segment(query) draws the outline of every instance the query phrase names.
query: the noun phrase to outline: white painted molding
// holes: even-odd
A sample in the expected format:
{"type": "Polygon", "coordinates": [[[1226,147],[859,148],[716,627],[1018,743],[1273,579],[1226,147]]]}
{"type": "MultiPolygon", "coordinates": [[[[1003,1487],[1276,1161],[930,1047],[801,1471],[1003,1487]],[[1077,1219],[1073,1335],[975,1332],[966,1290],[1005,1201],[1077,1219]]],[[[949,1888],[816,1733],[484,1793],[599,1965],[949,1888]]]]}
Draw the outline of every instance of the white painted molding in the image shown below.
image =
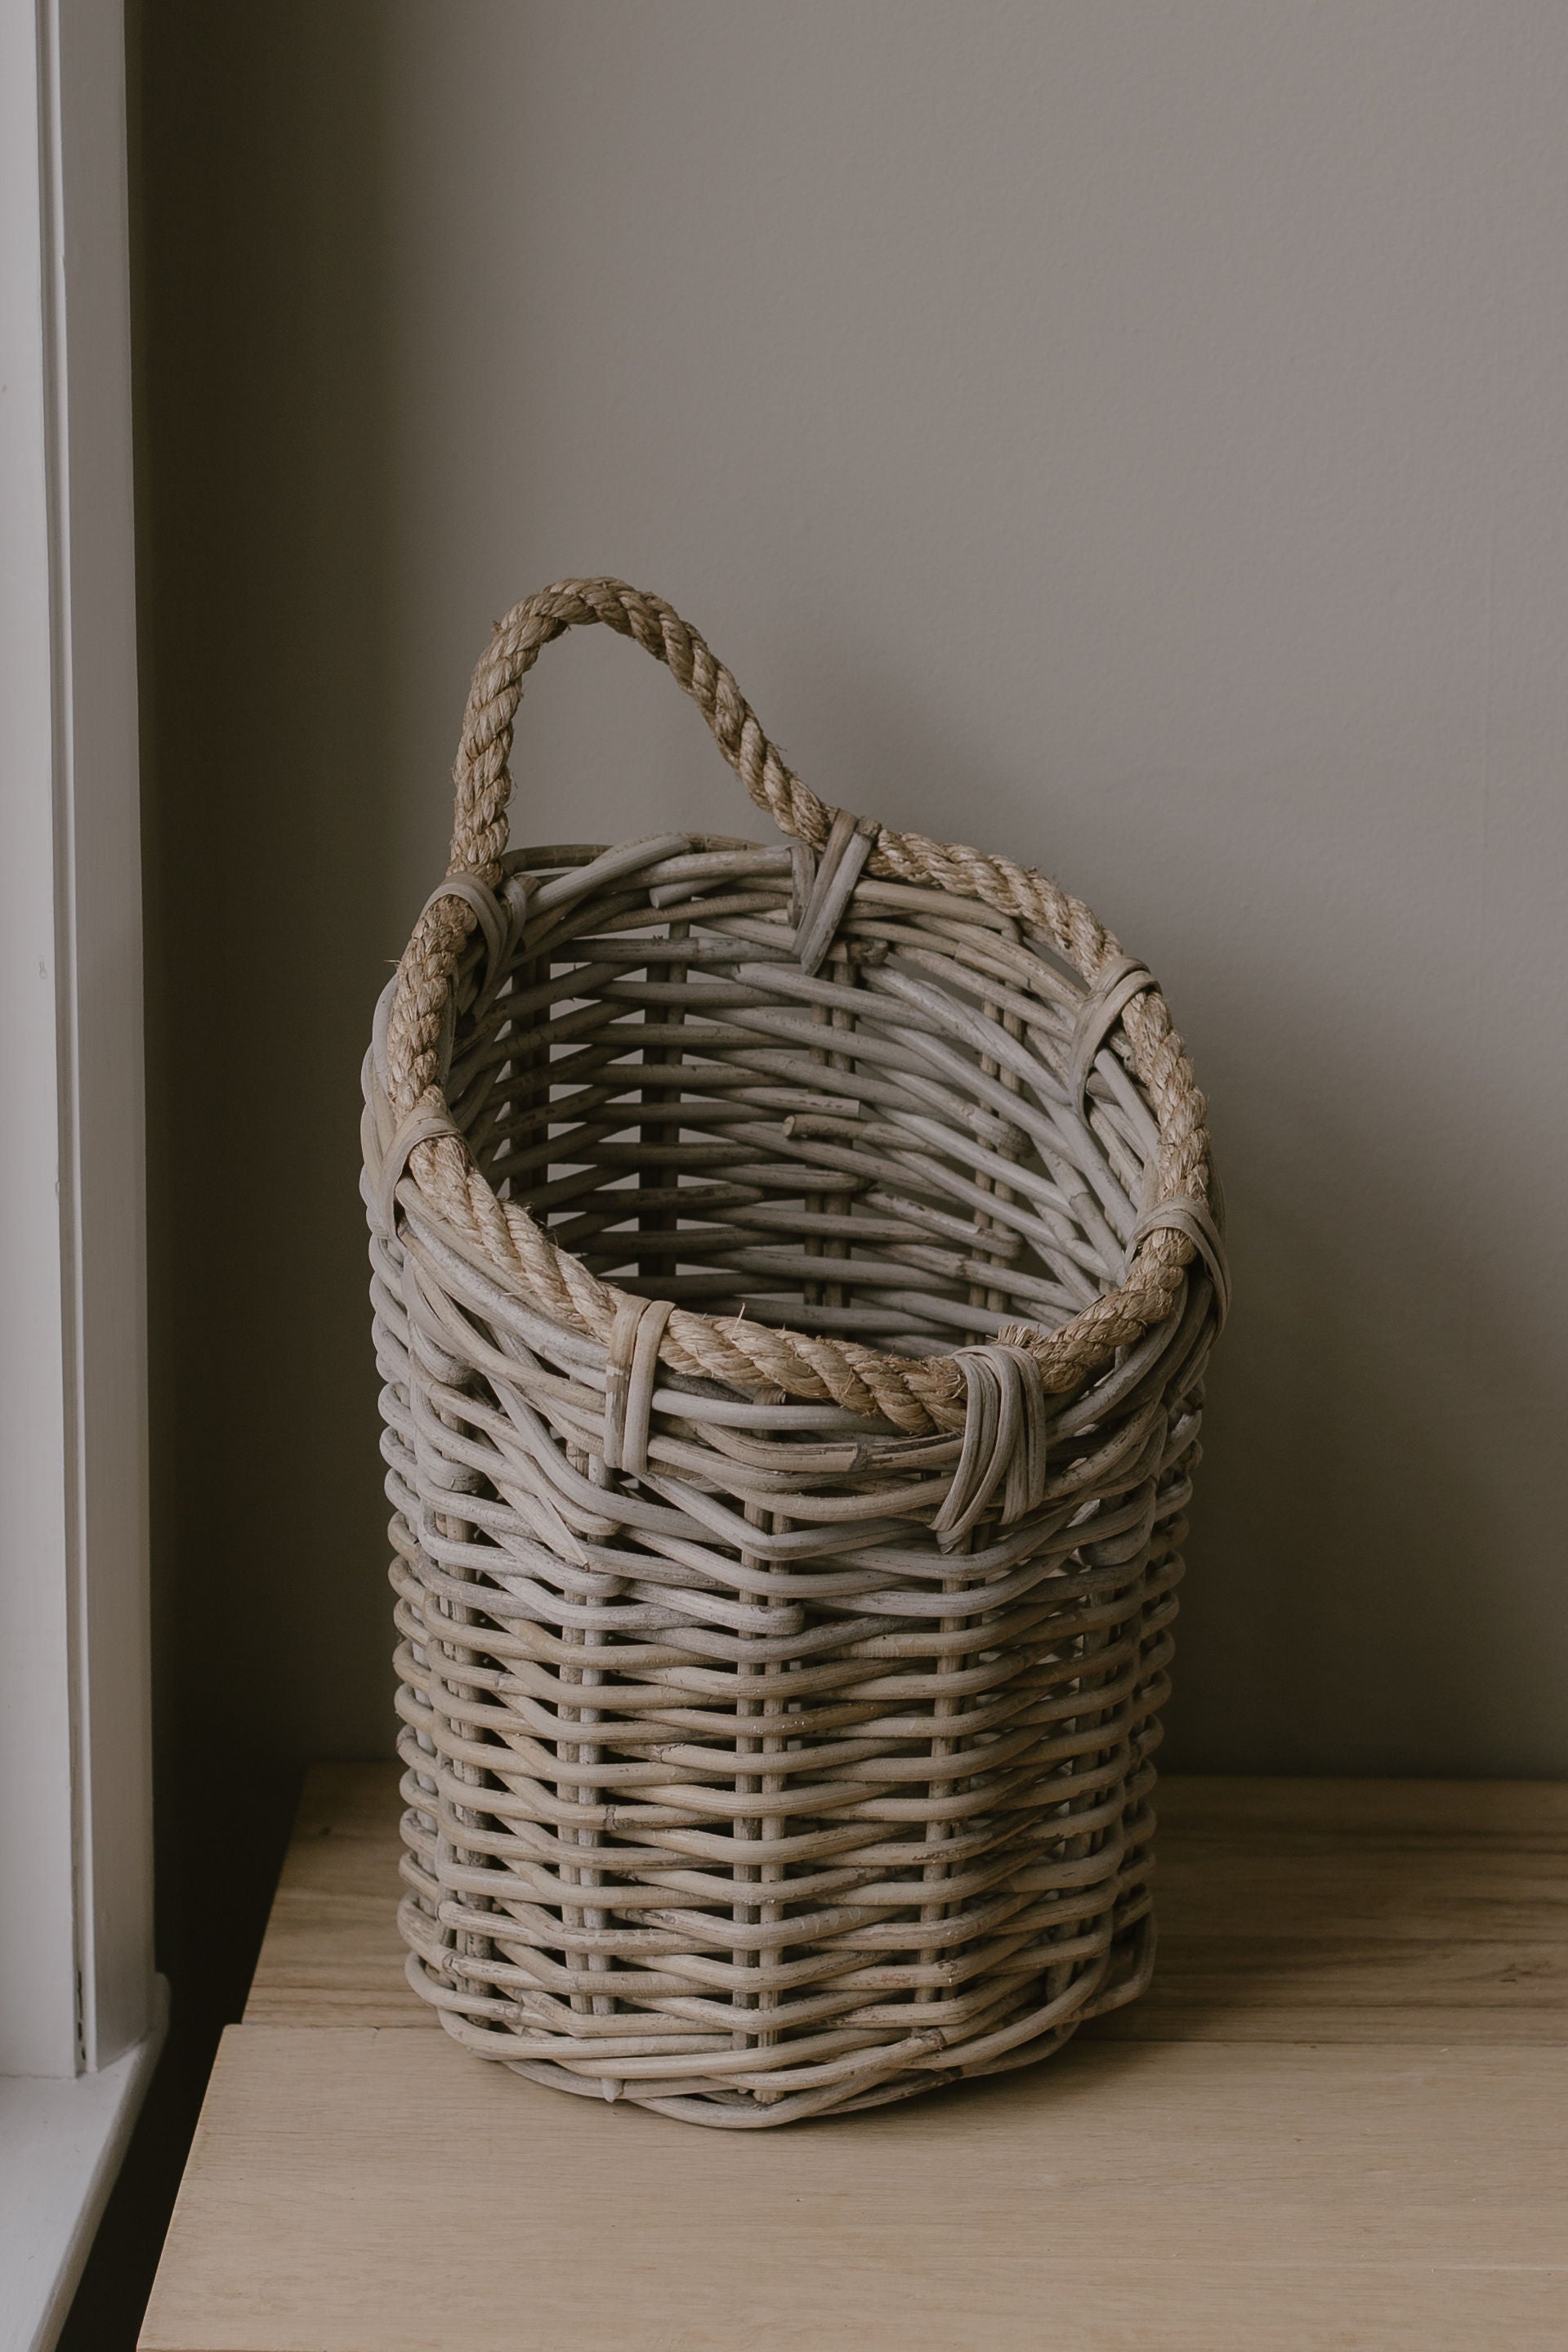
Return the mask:
{"type": "Polygon", "coordinates": [[[153,2009],[142,946],[124,38],[122,0],[47,0],[38,16],[55,25],[53,320],[57,904],[62,913],[60,1032],[68,1051],[62,1094],[68,1321],[68,1423],[74,1440],[69,1536],[76,1595],[78,1930],[83,2063],[101,2067],[146,2038],[153,2009]]]}
{"type": "Polygon", "coordinates": [[[152,1914],[141,929],[123,28],[120,0],[0,0],[0,2150],[11,2180],[54,2182],[51,2230],[24,2248],[26,2277],[0,2276],[0,2306],[22,2344],[64,2306],[46,2246],[79,2259],[157,2041],[152,1914]],[[89,2203],[62,2211],[73,2179],[89,2203]]]}
{"type": "Polygon", "coordinates": [[[5,2291],[0,2301],[0,2352],[50,2352],[66,2316],[163,2040],[164,2005],[162,1998],[149,2035],[99,2073],[53,2080],[36,2077],[0,2078],[0,2276],[5,2291]]]}

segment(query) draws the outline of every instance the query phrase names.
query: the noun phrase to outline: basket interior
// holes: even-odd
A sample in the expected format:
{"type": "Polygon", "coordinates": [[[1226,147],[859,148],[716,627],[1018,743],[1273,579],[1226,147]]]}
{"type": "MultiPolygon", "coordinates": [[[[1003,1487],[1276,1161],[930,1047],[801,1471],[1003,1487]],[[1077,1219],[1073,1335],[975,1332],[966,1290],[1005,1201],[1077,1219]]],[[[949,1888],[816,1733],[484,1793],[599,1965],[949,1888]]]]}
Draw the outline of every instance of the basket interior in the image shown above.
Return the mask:
{"type": "Polygon", "coordinates": [[[693,836],[685,846],[620,873],[594,874],[625,857],[583,845],[511,852],[502,891],[513,920],[499,956],[476,938],[457,977],[446,1078],[448,1103],[486,1178],[603,1279],[706,1314],[853,1339],[873,1349],[923,1358],[988,1339],[1019,1323],[1057,1326],[1123,1280],[1131,1230],[1151,1197],[1158,1132],[1118,1031],[1096,1056],[1081,1102],[1071,1078],[1073,1031],[1085,984],[1038,934],[974,901],[862,877],[827,961],[813,978],[794,959],[801,872],[789,849],[693,836]]]}

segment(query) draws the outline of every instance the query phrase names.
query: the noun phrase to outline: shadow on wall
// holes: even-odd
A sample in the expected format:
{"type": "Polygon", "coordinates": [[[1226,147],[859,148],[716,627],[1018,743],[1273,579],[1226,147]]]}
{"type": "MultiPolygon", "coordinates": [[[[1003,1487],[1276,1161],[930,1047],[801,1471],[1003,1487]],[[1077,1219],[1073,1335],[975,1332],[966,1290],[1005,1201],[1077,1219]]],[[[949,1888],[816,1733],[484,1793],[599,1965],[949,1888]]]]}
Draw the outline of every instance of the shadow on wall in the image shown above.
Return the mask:
{"type": "MultiPolygon", "coordinates": [[[[1549,1772],[1563,1663],[1552,1647],[1562,1533],[1552,1474],[1561,1364],[1497,1274],[1513,1171],[1495,1167],[1491,1200],[1468,1170],[1487,1142],[1481,1108],[1457,1097],[1447,1033],[1434,1017],[1415,1051],[1402,1051],[1392,1021],[1348,1020],[1332,987],[1319,1002],[1290,993],[1289,971],[1230,953],[1228,934],[1160,884],[1184,864],[1142,851],[1138,904],[1117,845],[1126,814],[1055,784],[1048,740],[1037,779],[985,768],[937,696],[887,674],[876,646],[836,616],[833,643],[790,646],[818,739],[833,744],[834,776],[808,775],[820,791],[900,824],[940,834],[965,804],[994,813],[985,844],[1046,867],[1080,894],[1162,975],[1209,1096],[1218,1160],[1226,1184],[1236,1307],[1211,1370],[1165,1761],[1170,1770],[1374,1773],[1549,1772]],[[1480,1200],[1495,1222],[1490,1234],[1473,1227],[1480,1200]],[[1359,1059],[1354,1086],[1343,1082],[1350,1050],[1359,1059]],[[1503,1473],[1531,1461],[1533,1482],[1503,1473]]],[[[1176,784],[1160,821],[1180,826],[1184,794],[1176,784]]],[[[1251,887],[1287,894],[1289,877],[1252,874],[1251,887]]],[[[1535,1166],[1552,1164],[1552,1138],[1540,1133],[1535,1166]]]]}
{"type": "Polygon", "coordinates": [[[377,231],[382,214],[373,8],[292,5],[232,14],[218,44],[207,11],[177,3],[147,11],[143,27],[140,409],[149,898],[155,1507],[163,1822],[191,1820],[194,1908],[210,1916],[229,1872],[248,1873],[239,1823],[265,1804],[275,1845],[299,1769],[312,1756],[384,1748],[390,1723],[374,1386],[366,1360],[366,1248],[358,1194],[358,1071],[394,938],[377,792],[387,763],[378,711],[387,518],[377,231]]]}
{"type": "Polygon", "coordinates": [[[216,14],[195,0],[132,5],[130,25],[139,548],[147,934],[150,1261],[159,1956],[173,1987],[172,2040],[62,2340],[66,2352],[131,2347],[219,2031],[239,2015],[305,1760],[388,1751],[393,1731],[375,1387],[367,1356],[366,1251],[358,1196],[358,1067],[395,937],[376,794],[385,766],[375,687],[383,667],[386,495],[378,234],[382,210],[375,5],[294,0],[216,14]]]}
{"type": "MultiPolygon", "coordinates": [[[[1232,1177],[1230,1242],[1239,1306],[1209,1382],[1209,1418],[1183,1612],[1169,1764],[1179,1769],[1373,1773],[1539,1774],[1551,1772],[1563,1675],[1557,1591],[1562,1542],[1552,1406],[1562,1375],[1527,1318],[1488,1285],[1465,1223],[1470,1193],[1438,1156],[1406,1165],[1395,1139],[1409,1131],[1410,1070],[1389,1067],[1389,1086],[1405,1097],[1394,1134],[1336,1114],[1335,1038],[1249,973],[1244,980],[1258,1032],[1311,1108],[1303,1149],[1289,1155],[1247,1133],[1246,1072],[1238,1072],[1216,1120],[1223,1167],[1232,1177]]],[[[1452,1105],[1438,1094],[1418,1125],[1439,1131],[1452,1105]]]]}

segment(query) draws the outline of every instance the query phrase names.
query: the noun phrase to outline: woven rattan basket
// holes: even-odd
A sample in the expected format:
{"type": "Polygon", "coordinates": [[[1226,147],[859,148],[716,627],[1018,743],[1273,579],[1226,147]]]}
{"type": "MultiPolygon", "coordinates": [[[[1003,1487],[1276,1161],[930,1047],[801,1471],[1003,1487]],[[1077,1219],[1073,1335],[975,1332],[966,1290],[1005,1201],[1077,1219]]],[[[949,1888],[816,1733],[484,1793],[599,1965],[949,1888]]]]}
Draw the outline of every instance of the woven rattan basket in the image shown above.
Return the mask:
{"type": "Polygon", "coordinates": [[[1152,1959],[1150,1794],[1206,1354],[1225,1307],[1202,1100],[1158,990],[1082,906],[1027,868],[831,811],[791,774],[707,646],[658,598],[601,579],[559,583],[510,612],[477,668],[460,742],[453,855],[382,1003],[366,1069],[365,1172],[395,1557],[410,1979],[464,2047],[548,2084],[721,2126],[761,2126],[901,2099],[949,2080],[1029,2064],[1145,1984],[1152,1959]],[[523,677],[552,637],[596,621],[636,640],[694,697],[729,763],[785,837],[764,844],[669,835],[617,846],[507,850],[508,752],[523,677]]]}

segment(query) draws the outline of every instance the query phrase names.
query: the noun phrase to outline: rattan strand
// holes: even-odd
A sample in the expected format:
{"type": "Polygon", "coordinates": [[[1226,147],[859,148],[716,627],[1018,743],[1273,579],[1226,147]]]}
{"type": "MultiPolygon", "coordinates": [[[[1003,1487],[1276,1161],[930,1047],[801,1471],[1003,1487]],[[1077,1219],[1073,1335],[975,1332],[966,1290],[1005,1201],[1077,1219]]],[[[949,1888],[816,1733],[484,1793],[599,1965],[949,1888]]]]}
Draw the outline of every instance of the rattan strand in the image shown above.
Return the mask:
{"type": "Polygon", "coordinates": [[[1022,868],[828,813],[782,765],[721,666],[659,600],[591,581],[565,583],[515,609],[478,669],[463,736],[453,858],[381,1006],[366,1073],[365,1165],[398,1604],[411,1980],[465,2046],[560,2087],[737,2128],[867,2105],[1046,2055],[1086,2017],[1136,1995],[1152,1962],[1149,1798],[1206,1358],[1227,1288],[1199,1095],[1155,984],[1079,904],[1022,868]],[[506,849],[507,754],[520,679],[550,635],[602,618],[669,661],[750,790],[794,837],[775,846],[672,835],[616,848],[506,849]]]}

